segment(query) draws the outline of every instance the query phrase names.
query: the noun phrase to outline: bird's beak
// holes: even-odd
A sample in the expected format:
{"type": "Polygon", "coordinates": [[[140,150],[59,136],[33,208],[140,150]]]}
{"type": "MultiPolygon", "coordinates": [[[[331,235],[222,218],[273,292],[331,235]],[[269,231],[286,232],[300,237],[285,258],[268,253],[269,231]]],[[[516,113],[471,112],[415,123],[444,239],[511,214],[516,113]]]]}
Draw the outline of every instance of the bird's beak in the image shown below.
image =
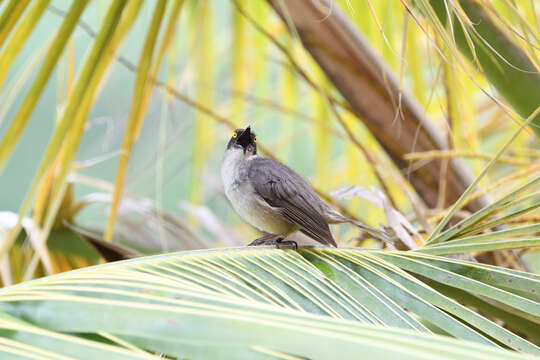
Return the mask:
{"type": "Polygon", "coordinates": [[[248,126],[238,137],[236,141],[237,144],[241,145],[244,149],[250,144],[251,140],[250,126],[248,126]]]}

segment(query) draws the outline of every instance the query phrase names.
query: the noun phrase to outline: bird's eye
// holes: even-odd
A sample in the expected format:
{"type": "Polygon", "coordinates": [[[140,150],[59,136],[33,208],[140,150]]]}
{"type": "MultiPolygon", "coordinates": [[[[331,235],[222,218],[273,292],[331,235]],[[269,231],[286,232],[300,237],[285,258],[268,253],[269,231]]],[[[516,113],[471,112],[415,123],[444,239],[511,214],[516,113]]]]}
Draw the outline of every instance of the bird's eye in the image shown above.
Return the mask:
{"type": "Polygon", "coordinates": [[[232,134],[234,135],[231,137],[236,138],[237,138],[238,134],[236,132],[232,134]]]}
{"type": "Polygon", "coordinates": [[[256,142],[257,142],[257,137],[254,137],[253,141],[256,142]]]}

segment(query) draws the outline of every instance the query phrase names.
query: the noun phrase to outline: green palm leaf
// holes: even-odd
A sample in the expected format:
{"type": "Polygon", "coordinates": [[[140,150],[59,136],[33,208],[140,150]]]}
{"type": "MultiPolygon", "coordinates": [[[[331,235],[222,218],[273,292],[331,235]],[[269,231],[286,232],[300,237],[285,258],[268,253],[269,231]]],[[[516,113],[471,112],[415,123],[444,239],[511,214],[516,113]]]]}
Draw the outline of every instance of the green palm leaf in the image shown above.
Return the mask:
{"type": "MultiPolygon", "coordinates": [[[[3,289],[0,294],[0,309],[9,315],[23,319],[30,324],[18,325],[19,321],[5,316],[1,322],[5,339],[39,345],[41,336],[51,336],[55,342],[79,342],[90,335],[95,343],[105,342],[104,333],[119,341],[115,346],[127,352],[124,341],[137,348],[179,357],[223,358],[226,348],[236,355],[251,358],[279,358],[283,352],[295,356],[313,358],[356,358],[360,351],[369,358],[471,358],[534,358],[523,354],[540,355],[539,347],[497,324],[496,317],[488,318],[478,314],[455,298],[438,290],[438,285],[464,292],[471,298],[493,300],[492,307],[505,314],[510,307],[514,317],[539,326],[540,322],[539,306],[540,276],[515,271],[411,252],[388,252],[352,249],[303,249],[298,252],[266,249],[239,248],[169,254],[103,265],[49,277],[3,289]],[[44,333],[32,333],[33,326],[39,327],[44,333]],[[506,347],[523,353],[509,352],[506,347]]],[[[69,354],[61,345],[53,349],[60,354],[69,354]]],[[[139,352],[133,357],[146,355],[139,352]]],[[[85,346],[98,346],[92,342],[85,346]]]]}

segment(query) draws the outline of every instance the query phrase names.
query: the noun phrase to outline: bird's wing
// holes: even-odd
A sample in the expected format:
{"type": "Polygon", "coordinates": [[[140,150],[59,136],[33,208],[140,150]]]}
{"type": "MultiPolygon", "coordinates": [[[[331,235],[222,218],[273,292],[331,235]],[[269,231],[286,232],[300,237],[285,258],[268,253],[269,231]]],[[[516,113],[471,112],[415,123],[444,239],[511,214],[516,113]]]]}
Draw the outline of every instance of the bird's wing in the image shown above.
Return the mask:
{"type": "Polygon", "coordinates": [[[326,206],[304,179],[291,169],[284,165],[271,159],[258,157],[249,161],[250,163],[248,174],[249,179],[256,193],[260,195],[269,205],[277,209],[286,220],[299,226],[305,234],[323,244],[337,245],[333,238],[323,212],[326,206]]]}

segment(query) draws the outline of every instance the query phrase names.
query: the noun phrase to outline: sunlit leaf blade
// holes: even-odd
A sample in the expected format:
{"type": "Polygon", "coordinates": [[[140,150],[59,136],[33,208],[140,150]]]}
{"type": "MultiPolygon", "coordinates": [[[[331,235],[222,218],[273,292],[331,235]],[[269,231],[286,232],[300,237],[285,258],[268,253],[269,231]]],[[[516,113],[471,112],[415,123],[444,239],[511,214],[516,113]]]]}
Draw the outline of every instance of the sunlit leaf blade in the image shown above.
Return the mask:
{"type": "Polygon", "coordinates": [[[467,196],[487,173],[488,170],[494,165],[496,160],[502,155],[509,146],[517,137],[526,125],[530,124],[536,114],[540,113],[540,106],[538,106],[534,112],[520,128],[513,133],[499,150],[490,162],[483,168],[481,172],[460,196],[458,200],[454,203],[443,219],[439,222],[434,230],[426,242],[426,245],[433,244],[447,240],[461,231],[466,231],[468,226],[472,225],[486,217],[496,209],[517,194],[521,193],[526,189],[536,185],[540,180],[540,175],[521,186],[489,205],[484,207],[471,216],[463,220],[449,229],[441,233],[441,231],[448,223],[457,210],[462,206],[467,196]]]}
{"type": "MultiPolygon", "coordinates": [[[[241,309],[233,304],[195,307],[178,305],[145,304],[141,302],[105,300],[101,302],[92,301],[87,303],[84,298],[71,297],[63,300],[41,302],[41,320],[49,326],[66,331],[90,332],[97,327],[113,333],[128,336],[133,343],[137,343],[138,336],[144,338],[144,345],[153,350],[160,352],[164,343],[172,355],[185,356],[184,343],[219,346],[225,349],[232,344],[244,347],[263,346],[311,358],[329,359],[338,356],[342,359],[356,359],[360,350],[366,358],[390,359],[397,357],[407,359],[435,356],[441,359],[451,359],[457,356],[464,359],[482,359],[488,356],[493,359],[524,359],[532,357],[464,341],[456,341],[448,338],[388,328],[376,328],[350,321],[317,316],[312,314],[298,316],[290,310],[279,310],[273,307],[267,308],[256,307],[241,309]],[[94,316],[88,322],[66,317],[83,306],[88,314],[94,316]]],[[[29,312],[24,311],[25,316],[32,316],[29,312]]]]}
{"type": "MultiPolygon", "coordinates": [[[[442,25],[449,21],[454,23],[454,34],[453,39],[461,52],[478,65],[489,80],[516,110],[525,118],[534,112],[540,102],[540,94],[537,90],[540,86],[540,74],[528,57],[526,53],[500,29],[500,25],[495,22],[489,15],[486,8],[481,6],[473,0],[463,0],[458,3],[465,13],[461,14],[452,12],[449,20],[444,1],[428,0],[442,25]],[[456,18],[468,16],[466,28],[459,26],[456,18]],[[470,47],[470,42],[474,42],[474,47],[470,47]]],[[[531,123],[531,127],[536,134],[540,136],[540,114],[531,123]]],[[[449,2],[451,9],[456,6],[449,2]]]]}
{"type": "Polygon", "coordinates": [[[538,344],[540,343],[540,335],[537,330],[540,323],[537,318],[533,318],[524,313],[517,312],[508,307],[504,308],[499,303],[491,301],[481,297],[472,295],[465,291],[456,288],[450,287],[435,281],[426,281],[430,286],[447,296],[457,299],[464,305],[482,310],[482,314],[486,316],[504,321],[506,328],[512,332],[525,333],[528,341],[538,344]]]}
{"type": "Polygon", "coordinates": [[[478,235],[463,237],[452,240],[442,243],[435,244],[430,247],[436,248],[441,246],[452,245],[462,245],[479,243],[486,242],[492,240],[508,238],[516,239],[523,236],[528,235],[533,235],[540,232],[540,224],[535,224],[533,225],[527,225],[519,227],[503,230],[495,231],[478,235]]]}
{"type": "Polygon", "coordinates": [[[32,7],[26,12],[24,17],[18,25],[0,55],[0,88],[4,83],[5,78],[12,64],[30,35],[35,28],[37,23],[50,2],[50,0],[37,0],[33,2],[32,7]]]}
{"type": "Polygon", "coordinates": [[[517,218],[517,217],[528,213],[540,207],[540,195],[536,204],[533,201],[533,205],[518,209],[513,211],[506,215],[501,216],[494,220],[488,221],[481,224],[473,227],[467,231],[463,232],[460,232],[460,236],[470,235],[475,233],[479,233],[484,230],[488,229],[493,228],[497,225],[506,223],[513,219],[517,218]]]}
{"type": "Polygon", "coordinates": [[[2,359],[23,359],[27,358],[68,360],[73,358],[82,359],[154,359],[158,358],[140,351],[131,351],[127,349],[97,341],[88,340],[75,336],[49,331],[8,315],[4,313],[0,313],[0,352],[2,359]]]}
{"type": "Polygon", "coordinates": [[[88,0],[81,0],[73,3],[54,39],[36,77],[33,84],[15,116],[12,120],[9,128],[6,132],[0,144],[0,172],[3,167],[9,155],[16,144],[24,129],[48,81],[53,70],[75,27],[80,16],[88,3],[88,0]]]}
{"type": "MultiPolygon", "coordinates": [[[[467,277],[493,286],[506,288],[526,292],[533,296],[540,296],[540,275],[536,274],[512,270],[501,267],[478,263],[454,260],[450,258],[420,254],[415,252],[409,252],[406,257],[419,261],[436,266],[467,277]]],[[[380,253],[377,255],[386,259],[393,259],[399,255],[380,253]]]]}
{"type": "Polygon", "coordinates": [[[441,246],[433,247],[426,247],[421,249],[417,249],[416,251],[428,254],[438,255],[459,254],[477,252],[485,252],[498,250],[513,249],[532,248],[540,246],[540,237],[535,237],[533,238],[519,238],[503,240],[493,240],[485,242],[466,244],[462,245],[458,244],[453,245],[453,241],[441,246]]]}
{"type": "MultiPolygon", "coordinates": [[[[230,347],[240,354],[267,349],[313,358],[352,358],[356,351],[378,358],[419,358],[436,355],[441,358],[482,358],[479,354],[493,358],[527,358],[527,356],[501,350],[490,338],[514,349],[533,354],[540,354],[539,348],[442,294],[411,274],[431,265],[436,280],[439,273],[459,280],[461,275],[449,269],[461,270],[470,265],[453,259],[453,267],[444,259],[423,255],[409,255],[405,252],[385,252],[341,249],[288,251],[262,249],[231,249],[189,252],[143,258],[69,272],[0,290],[0,308],[9,314],[19,316],[47,330],[74,333],[96,333],[100,331],[126,340],[139,347],[176,356],[199,354],[215,355],[220,347],[230,347]],[[430,322],[443,332],[464,339],[458,343],[450,338],[432,334],[419,320],[430,322]],[[369,291],[371,296],[357,296],[362,291],[369,291]],[[383,317],[378,309],[388,309],[383,317]],[[431,260],[433,265],[421,262],[431,260]],[[207,352],[200,346],[209,346],[207,352]]],[[[517,308],[526,303],[534,308],[539,302],[511,293],[507,300],[497,296],[506,290],[495,286],[503,279],[508,280],[513,273],[519,283],[536,284],[536,279],[523,277],[517,272],[497,273],[494,268],[494,280],[490,285],[474,279],[445,282],[450,287],[461,287],[475,294],[494,297],[517,308]]],[[[489,266],[480,270],[488,273],[489,266]]]]}
{"type": "Polygon", "coordinates": [[[345,265],[333,260],[328,254],[304,253],[303,255],[321,271],[349,292],[351,296],[357,299],[371,312],[376,316],[377,322],[393,326],[402,327],[427,331],[427,329],[414,318],[404,310],[382,291],[368,281],[363,277],[358,275],[351,269],[345,265]]]}
{"type": "MultiPolygon", "coordinates": [[[[481,295],[506,304],[522,311],[527,312],[540,319],[540,303],[532,300],[527,299],[509,292],[456,273],[413,258],[401,257],[397,256],[393,258],[393,262],[399,264],[403,269],[423,276],[445,284],[451,286],[465,290],[475,294],[481,295]]],[[[531,291],[537,294],[540,289],[536,283],[534,287],[531,291]]]]}
{"type": "Polygon", "coordinates": [[[9,4],[5,7],[3,12],[0,18],[0,47],[4,42],[24,11],[30,0],[10,0],[9,4]]]}
{"type": "MultiPolygon", "coordinates": [[[[100,86],[119,46],[123,37],[127,34],[131,27],[141,6],[141,0],[137,1],[130,1],[124,13],[122,8],[118,8],[118,3],[112,4],[109,15],[106,19],[103,31],[113,31],[112,35],[107,38],[104,45],[103,56],[96,59],[95,70],[88,83],[79,108],[78,108],[71,128],[62,146],[64,150],[60,152],[58,159],[58,168],[56,172],[55,183],[55,191],[51,194],[47,211],[44,222],[43,228],[38,241],[45,244],[58,212],[63,201],[65,192],[68,186],[67,178],[84,133],[84,128],[87,118],[100,86]],[[112,29],[109,27],[113,25],[112,29]]],[[[26,271],[27,274],[32,274],[38,264],[35,254],[32,262],[26,271]]],[[[35,182],[30,191],[30,195],[34,190],[35,182]]]]}
{"type": "MultiPolygon", "coordinates": [[[[49,167],[56,157],[62,145],[66,139],[66,134],[72,126],[83,129],[87,113],[93,100],[93,96],[85,96],[92,92],[92,88],[89,84],[99,84],[99,78],[103,77],[104,68],[99,76],[93,77],[100,64],[107,63],[98,61],[99,59],[106,60],[113,54],[107,54],[103,56],[111,39],[114,40],[113,34],[121,17],[123,9],[126,4],[126,0],[116,0],[110,5],[109,10],[92,48],[78,77],[75,87],[60,121],[58,122],[29,191],[21,206],[18,222],[10,231],[7,237],[0,248],[0,258],[11,247],[21,229],[21,221],[28,211],[38,187],[42,179],[49,167]],[[76,117],[79,121],[77,122],[73,121],[76,117]],[[81,111],[82,107],[86,112],[81,111]]],[[[68,141],[75,145],[77,144],[77,135],[80,140],[80,132],[74,131],[74,136],[68,137],[68,141]]],[[[76,151],[68,156],[75,156],[76,151]]],[[[74,150],[72,146],[69,150],[74,150]]]]}
{"type": "Polygon", "coordinates": [[[144,104],[145,90],[147,86],[151,86],[149,76],[156,43],[162,21],[166,8],[167,2],[164,0],[159,0],[156,4],[152,19],[143,48],[141,52],[137,73],[137,77],[133,97],[131,110],[122,145],[122,151],[119,160],[112,203],[104,238],[110,242],[112,238],[115,221],[129,161],[133,145],[136,140],[136,135],[144,116],[146,110],[144,104]]]}
{"type": "MultiPolygon", "coordinates": [[[[380,289],[395,299],[399,299],[400,305],[437,327],[454,336],[491,344],[491,341],[478,332],[466,326],[452,317],[447,315],[446,312],[462,319],[467,319],[468,323],[472,325],[504,343],[515,344],[520,347],[529,348],[533,351],[537,350],[534,346],[530,348],[530,344],[519,337],[496,324],[487,320],[473,311],[461,305],[453,299],[447,298],[404,271],[407,269],[394,260],[396,253],[377,253],[372,256],[366,252],[342,251],[336,254],[342,259],[351,262],[357,267],[357,272],[364,273],[368,272],[368,275],[380,289]],[[388,263],[381,261],[377,257],[387,259],[388,263]],[[392,281],[380,281],[385,277],[392,281]],[[367,260],[369,266],[365,266],[367,260]]],[[[408,253],[403,253],[402,257],[407,257],[408,253]]]]}

